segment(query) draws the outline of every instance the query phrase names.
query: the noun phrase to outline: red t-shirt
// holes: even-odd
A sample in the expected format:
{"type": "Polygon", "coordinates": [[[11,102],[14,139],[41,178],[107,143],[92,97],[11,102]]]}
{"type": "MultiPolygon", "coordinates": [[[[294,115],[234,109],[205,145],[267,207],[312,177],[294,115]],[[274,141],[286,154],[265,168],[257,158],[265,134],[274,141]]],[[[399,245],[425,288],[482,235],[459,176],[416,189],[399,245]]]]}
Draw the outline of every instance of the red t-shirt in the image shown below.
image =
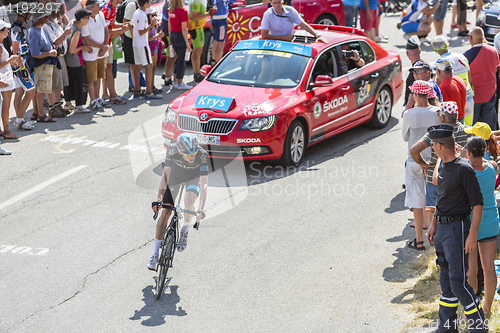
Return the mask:
{"type": "Polygon", "coordinates": [[[463,118],[465,114],[464,107],[465,109],[467,94],[467,90],[465,81],[461,78],[454,75],[453,77],[443,80],[439,86],[443,98],[443,102],[448,101],[455,101],[458,106],[458,119],[463,118]]]}
{"type": "Polygon", "coordinates": [[[186,28],[187,27],[189,19],[188,12],[186,8],[178,8],[180,7],[176,8],[174,12],[172,14],[169,10],[169,19],[171,27],[171,32],[182,32],[182,25],[185,21],[186,28]]]}
{"type": "MultiPolygon", "coordinates": [[[[116,17],[116,7],[112,7],[111,1],[110,1],[104,5],[101,9],[101,11],[104,15],[107,24],[109,29],[112,30],[114,26],[116,17]]],[[[111,38],[110,36],[108,43],[109,46],[111,43],[111,38]]]]}

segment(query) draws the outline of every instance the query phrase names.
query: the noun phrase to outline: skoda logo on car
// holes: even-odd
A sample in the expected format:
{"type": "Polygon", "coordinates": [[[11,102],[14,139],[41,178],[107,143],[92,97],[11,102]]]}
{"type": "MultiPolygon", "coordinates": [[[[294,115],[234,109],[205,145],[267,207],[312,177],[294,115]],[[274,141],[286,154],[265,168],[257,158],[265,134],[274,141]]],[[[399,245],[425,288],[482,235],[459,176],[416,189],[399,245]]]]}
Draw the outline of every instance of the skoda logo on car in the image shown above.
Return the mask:
{"type": "Polygon", "coordinates": [[[204,121],[207,120],[208,116],[208,114],[206,113],[202,113],[200,116],[200,120],[204,121]]]}

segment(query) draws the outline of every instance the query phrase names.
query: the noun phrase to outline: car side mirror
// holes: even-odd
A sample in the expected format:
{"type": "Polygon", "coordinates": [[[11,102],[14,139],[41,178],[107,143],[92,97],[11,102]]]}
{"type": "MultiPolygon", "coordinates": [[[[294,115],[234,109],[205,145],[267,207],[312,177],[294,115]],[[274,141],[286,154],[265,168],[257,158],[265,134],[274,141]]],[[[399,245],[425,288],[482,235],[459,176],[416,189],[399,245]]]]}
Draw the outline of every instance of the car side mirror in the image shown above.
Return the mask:
{"type": "Polygon", "coordinates": [[[330,76],[324,75],[318,75],[315,80],[313,84],[312,83],[313,87],[324,87],[333,85],[333,80],[330,76]]]}
{"type": "Polygon", "coordinates": [[[213,68],[209,65],[203,65],[201,69],[200,68],[200,73],[206,77],[210,72],[212,69],[213,68]]]}

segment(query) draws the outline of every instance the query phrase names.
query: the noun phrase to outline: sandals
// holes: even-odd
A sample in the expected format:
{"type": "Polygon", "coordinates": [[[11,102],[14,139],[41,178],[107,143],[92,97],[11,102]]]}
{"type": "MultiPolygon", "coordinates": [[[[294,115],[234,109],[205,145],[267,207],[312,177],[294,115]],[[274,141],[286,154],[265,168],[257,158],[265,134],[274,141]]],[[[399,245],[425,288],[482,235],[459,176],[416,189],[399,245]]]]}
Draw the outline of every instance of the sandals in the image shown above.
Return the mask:
{"type": "Polygon", "coordinates": [[[3,131],[3,136],[5,140],[17,140],[21,137],[16,135],[15,135],[9,130],[7,131],[3,131]]]}
{"type": "Polygon", "coordinates": [[[38,115],[33,113],[30,119],[32,121],[37,121],[38,119],[38,115]]]}
{"type": "MultiPolygon", "coordinates": [[[[412,228],[415,228],[415,226],[413,222],[411,225],[410,223],[410,227],[412,228]]],[[[428,229],[428,227],[423,227],[424,230],[428,229]]]]}
{"type": "Polygon", "coordinates": [[[52,118],[52,117],[48,115],[42,116],[38,115],[37,121],[40,122],[56,122],[56,120],[52,118]]]}
{"type": "Polygon", "coordinates": [[[422,247],[418,247],[418,245],[422,245],[424,244],[424,241],[417,242],[415,237],[415,239],[407,243],[407,246],[413,249],[418,250],[425,250],[425,247],[423,246],[422,247]]]}

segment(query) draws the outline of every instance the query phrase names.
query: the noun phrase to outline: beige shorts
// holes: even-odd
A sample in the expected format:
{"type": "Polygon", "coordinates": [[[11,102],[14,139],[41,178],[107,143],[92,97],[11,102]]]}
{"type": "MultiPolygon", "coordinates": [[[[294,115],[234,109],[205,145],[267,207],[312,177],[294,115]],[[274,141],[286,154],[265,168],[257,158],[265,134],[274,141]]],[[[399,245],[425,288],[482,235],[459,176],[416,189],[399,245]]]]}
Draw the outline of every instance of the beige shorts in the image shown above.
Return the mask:
{"type": "Polygon", "coordinates": [[[113,56],[114,51],[113,44],[110,44],[109,47],[108,51],[108,55],[106,59],[106,64],[112,64],[113,62],[113,58],[114,54],[113,56]]]}
{"type": "Polygon", "coordinates": [[[35,81],[35,86],[38,93],[52,93],[52,80],[54,65],[50,64],[44,64],[35,68],[34,67],[35,81]]]}
{"type": "Polygon", "coordinates": [[[87,78],[88,83],[96,81],[99,78],[105,79],[105,68],[106,58],[101,58],[94,61],[84,61],[85,70],[87,78]]]}
{"type": "Polygon", "coordinates": [[[405,185],[406,189],[405,206],[411,208],[425,208],[425,177],[420,166],[415,162],[411,160],[407,160],[406,164],[405,175],[405,185]]]}

